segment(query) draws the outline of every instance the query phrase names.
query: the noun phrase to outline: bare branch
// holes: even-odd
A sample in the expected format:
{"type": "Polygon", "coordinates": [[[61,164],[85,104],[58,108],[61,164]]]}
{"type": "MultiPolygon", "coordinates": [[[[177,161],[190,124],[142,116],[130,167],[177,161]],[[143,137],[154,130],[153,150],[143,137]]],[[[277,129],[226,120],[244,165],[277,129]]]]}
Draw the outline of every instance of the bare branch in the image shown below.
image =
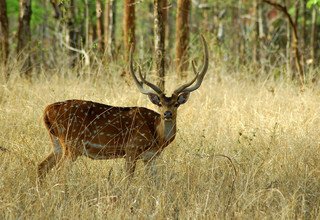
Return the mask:
{"type": "Polygon", "coordinates": [[[85,62],[85,66],[89,66],[90,64],[90,58],[87,52],[83,49],[80,50],[76,48],[72,47],[63,41],[62,36],[61,34],[57,34],[58,38],[59,38],[62,45],[64,46],[68,49],[75,52],[82,54],[84,57],[85,62]]]}

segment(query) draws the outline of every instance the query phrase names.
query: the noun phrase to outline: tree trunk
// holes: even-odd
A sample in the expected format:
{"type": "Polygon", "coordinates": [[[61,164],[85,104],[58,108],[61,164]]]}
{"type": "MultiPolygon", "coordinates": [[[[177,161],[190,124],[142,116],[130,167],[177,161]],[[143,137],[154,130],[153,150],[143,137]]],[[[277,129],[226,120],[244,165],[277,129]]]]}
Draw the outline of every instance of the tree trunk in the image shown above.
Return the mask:
{"type": "MultiPolygon", "coordinates": [[[[262,0],[266,3],[273,6],[274,7],[278,10],[279,10],[286,16],[287,20],[287,29],[288,29],[287,33],[290,33],[290,26],[292,30],[292,37],[291,46],[294,56],[295,64],[297,71],[298,71],[301,85],[302,87],[304,84],[305,77],[304,73],[304,70],[302,66],[300,50],[299,45],[299,40],[297,28],[294,21],[291,16],[287,9],[287,5],[289,4],[289,1],[286,1],[286,5],[284,6],[280,4],[274,2],[270,0],[262,0]]],[[[291,39],[287,38],[287,46],[290,41],[290,40],[291,39]]]]}
{"type": "Polygon", "coordinates": [[[30,45],[31,38],[30,23],[32,11],[31,8],[31,0],[20,0],[19,9],[19,18],[18,37],[17,52],[19,57],[26,60],[23,62],[22,73],[27,74],[31,73],[31,66],[30,45]]]}
{"type": "MultiPolygon", "coordinates": [[[[175,22],[175,16],[173,10],[172,12],[172,7],[170,7],[170,4],[169,6],[167,1],[167,5],[166,9],[167,17],[166,34],[166,50],[169,55],[171,51],[175,49],[175,43],[174,38],[175,26],[174,28],[175,22]]],[[[171,4],[173,4],[172,2],[171,4]]]]}
{"type": "MultiPolygon", "coordinates": [[[[71,48],[77,48],[77,33],[75,23],[76,14],[75,11],[75,0],[70,0],[68,14],[68,18],[69,44],[71,48]]],[[[77,59],[77,52],[73,51],[75,50],[70,50],[69,53],[70,53],[71,61],[70,65],[71,67],[75,67],[77,59]]]]}
{"type": "Polygon", "coordinates": [[[295,9],[295,13],[294,17],[295,15],[294,19],[295,17],[294,23],[297,29],[299,29],[299,24],[298,20],[300,15],[300,1],[295,0],[297,1],[295,3],[294,5],[295,9]]]}
{"type": "Polygon", "coordinates": [[[190,0],[178,0],[177,10],[176,25],[176,69],[178,73],[180,76],[184,76],[185,71],[188,69],[188,54],[189,32],[189,23],[190,9],[191,5],[190,4],[190,0]]]}
{"type": "Polygon", "coordinates": [[[306,8],[307,0],[304,0],[301,2],[302,6],[302,30],[301,39],[302,47],[304,48],[304,52],[306,47],[307,31],[307,12],[306,8]]]}
{"type": "Polygon", "coordinates": [[[264,47],[265,43],[268,33],[268,27],[266,23],[266,19],[264,13],[263,14],[264,9],[264,5],[260,2],[258,8],[258,12],[259,34],[259,63],[262,68],[263,72],[266,72],[267,70],[266,60],[267,58],[267,51],[260,48],[264,47]]]}
{"type": "Polygon", "coordinates": [[[96,14],[97,20],[96,22],[97,34],[98,49],[101,53],[104,49],[104,35],[103,16],[103,8],[101,0],[96,0],[96,14]]]}
{"type": "MultiPolygon", "coordinates": [[[[247,41],[246,37],[247,33],[247,24],[245,20],[239,19],[239,25],[240,29],[238,30],[240,33],[240,39],[239,37],[240,44],[240,48],[239,46],[240,52],[240,61],[242,64],[246,64],[247,62],[247,41]]],[[[245,0],[239,0],[238,5],[238,14],[240,19],[241,17],[241,16],[247,13],[246,11],[245,4],[245,0]]]]}
{"type": "MultiPolygon", "coordinates": [[[[288,19],[287,18],[286,27],[286,63],[286,71],[288,76],[291,76],[291,74],[293,79],[294,77],[295,79],[296,75],[295,71],[292,71],[292,56],[293,58],[292,49],[292,36],[290,24],[290,20],[288,19]]],[[[284,7],[289,8],[290,8],[290,0],[284,0],[284,7]]]]}
{"type": "Polygon", "coordinates": [[[288,75],[291,75],[291,31],[290,24],[289,20],[287,20],[286,25],[286,39],[287,37],[286,42],[286,71],[288,75]]]}
{"type": "Polygon", "coordinates": [[[253,5],[254,13],[253,11],[254,17],[254,28],[253,45],[253,63],[257,65],[259,62],[260,58],[259,53],[260,49],[260,45],[259,30],[260,30],[259,25],[259,9],[260,5],[258,1],[259,0],[255,0],[253,4],[255,5],[253,5]]]}
{"type": "Polygon", "coordinates": [[[106,0],[105,5],[105,16],[104,31],[105,29],[104,41],[105,47],[107,51],[108,56],[112,58],[114,58],[115,52],[115,35],[116,15],[116,0],[106,0]]]}
{"type": "Polygon", "coordinates": [[[60,2],[57,1],[59,0],[50,0],[50,2],[55,12],[54,18],[58,19],[62,17],[62,11],[60,9],[60,4],[64,4],[60,2]]]}
{"type": "Polygon", "coordinates": [[[89,12],[89,5],[88,0],[85,0],[85,48],[88,49],[89,47],[89,29],[90,23],[89,19],[90,21],[89,12]]]}
{"type": "Polygon", "coordinates": [[[128,57],[130,48],[132,43],[134,44],[135,42],[135,0],[125,0],[124,5],[125,10],[124,11],[123,29],[124,35],[125,56],[126,61],[128,61],[128,57]]]}
{"type": "MultiPolygon", "coordinates": [[[[44,13],[41,25],[41,37],[42,45],[45,47],[51,46],[51,44],[49,44],[47,40],[49,36],[48,35],[48,20],[49,14],[48,5],[48,1],[44,0],[42,1],[41,2],[41,6],[43,7],[44,13]]],[[[44,49],[40,51],[41,58],[40,65],[48,66],[50,65],[48,57],[45,55],[47,54],[44,49]]],[[[38,60],[37,63],[39,63],[38,60]]]]}
{"type": "Polygon", "coordinates": [[[317,6],[313,6],[312,11],[312,24],[311,35],[310,44],[311,48],[310,55],[310,59],[312,60],[312,64],[314,65],[318,62],[316,62],[317,57],[316,59],[317,40],[317,14],[318,14],[317,10],[318,10],[317,6]]]}
{"type": "Polygon", "coordinates": [[[0,50],[0,60],[6,65],[8,59],[9,53],[9,25],[8,21],[7,12],[6,0],[0,0],[0,39],[1,43],[0,50]]]}
{"type": "Polygon", "coordinates": [[[156,72],[159,78],[158,85],[161,90],[164,91],[165,87],[165,78],[164,80],[165,72],[165,28],[164,19],[163,0],[154,0],[154,34],[155,56],[156,72]]]}
{"type": "Polygon", "coordinates": [[[166,27],[168,19],[168,1],[166,0],[162,0],[161,2],[162,4],[161,6],[162,10],[163,15],[162,13],[163,22],[165,30],[165,34],[166,36],[166,31],[167,31],[166,27]]]}

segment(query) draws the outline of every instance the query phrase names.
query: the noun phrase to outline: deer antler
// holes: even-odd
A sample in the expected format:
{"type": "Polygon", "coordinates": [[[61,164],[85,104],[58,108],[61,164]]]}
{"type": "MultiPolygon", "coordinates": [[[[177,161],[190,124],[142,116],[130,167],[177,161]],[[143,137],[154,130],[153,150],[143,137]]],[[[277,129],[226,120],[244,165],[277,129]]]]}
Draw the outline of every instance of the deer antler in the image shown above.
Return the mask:
{"type": "Polygon", "coordinates": [[[129,62],[129,71],[133,78],[135,83],[142,94],[148,94],[146,95],[153,93],[154,95],[154,93],[143,88],[143,84],[147,85],[148,86],[155,92],[159,95],[163,94],[163,91],[158,87],[150,82],[146,80],[146,76],[142,76],[141,69],[141,68],[139,65],[138,68],[139,76],[141,80],[140,82],[138,79],[135,73],[133,63],[133,44],[132,44],[130,49],[129,62]]]}
{"type": "Polygon", "coordinates": [[[207,44],[205,39],[202,34],[201,36],[202,42],[204,49],[204,63],[201,69],[198,74],[195,66],[195,62],[193,60],[192,63],[193,70],[195,74],[196,75],[194,79],[187,83],[181,86],[173,92],[177,95],[183,92],[191,92],[199,88],[207,71],[208,67],[208,59],[209,61],[208,53],[208,49],[207,44]],[[191,87],[188,86],[191,86],[194,82],[196,81],[195,85],[191,87]]]}

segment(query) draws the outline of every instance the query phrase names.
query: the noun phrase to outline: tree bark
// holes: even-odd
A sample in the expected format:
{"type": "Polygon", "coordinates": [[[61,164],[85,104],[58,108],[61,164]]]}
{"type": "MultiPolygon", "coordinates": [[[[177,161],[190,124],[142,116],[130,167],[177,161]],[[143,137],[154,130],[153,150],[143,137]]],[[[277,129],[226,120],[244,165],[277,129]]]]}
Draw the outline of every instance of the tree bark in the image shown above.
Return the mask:
{"type": "Polygon", "coordinates": [[[317,18],[318,14],[317,10],[318,10],[317,6],[313,6],[312,11],[312,24],[311,33],[310,44],[311,48],[310,55],[310,59],[312,60],[312,64],[314,65],[318,62],[316,62],[317,56],[316,57],[317,43],[317,18]]]}
{"type": "Polygon", "coordinates": [[[104,33],[103,12],[103,8],[101,0],[96,0],[96,15],[97,19],[96,21],[97,35],[98,49],[100,52],[104,51],[104,33]]]}
{"type": "Polygon", "coordinates": [[[305,77],[303,68],[301,62],[301,56],[299,48],[299,41],[297,28],[292,18],[287,9],[287,7],[280,4],[274,2],[270,0],[262,0],[266,3],[273,6],[274,7],[278,10],[282,12],[286,17],[288,21],[288,28],[290,28],[291,26],[292,32],[292,39],[291,46],[294,53],[295,63],[296,67],[298,71],[301,85],[302,87],[304,84],[305,77]]]}
{"type": "Polygon", "coordinates": [[[9,24],[7,15],[7,11],[6,0],[0,0],[0,39],[1,43],[0,50],[0,59],[6,66],[8,58],[9,54],[9,24]]]}
{"type": "Polygon", "coordinates": [[[19,57],[23,59],[25,59],[22,68],[22,73],[28,75],[31,71],[31,64],[30,47],[31,35],[30,26],[30,22],[32,13],[31,4],[31,0],[20,0],[19,5],[19,18],[18,37],[17,52],[19,57]]]}
{"type": "Polygon", "coordinates": [[[106,0],[105,5],[105,15],[104,28],[105,32],[104,37],[104,42],[107,53],[109,57],[114,58],[115,52],[115,35],[116,15],[116,0],[106,0]]]}
{"type": "MultiPolygon", "coordinates": [[[[69,46],[72,48],[77,48],[77,34],[75,22],[76,14],[75,9],[76,5],[75,4],[75,0],[70,0],[68,14],[68,21],[67,26],[68,24],[68,28],[69,34],[68,32],[69,38],[69,46]]],[[[71,61],[70,65],[71,67],[75,67],[77,59],[77,52],[73,51],[75,50],[70,50],[69,53],[70,53],[71,61]]]]}
{"type": "Polygon", "coordinates": [[[254,13],[253,11],[254,17],[254,28],[253,45],[253,62],[254,64],[258,64],[260,59],[259,53],[260,49],[260,45],[259,30],[260,30],[259,25],[259,9],[260,5],[258,1],[259,0],[255,0],[253,4],[254,13]]]}
{"type": "Polygon", "coordinates": [[[291,56],[292,58],[291,53],[291,32],[290,23],[287,19],[286,26],[286,71],[288,75],[291,75],[291,56]]]}
{"type": "Polygon", "coordinates": [[[166,11],[167,15],[167,19],[166,24],[167,22],[166,29],[166,50],[169,55],[171,51],[174,51],[175,47],[175,41],[172,39],[174,39],[175,31],[175,15],[173,11],[172,12],[173,6],[172,8],[170,4],[174,4],[167,1],[166,11]]]}
{"type": "Polygon", "coordinates": [[[294,17],[295,15],[294,20],[295,18],[294,23],[297,29],[299,29],[298,26],[299,28],[299,24],[298,20],[300,15],[300,1],[295,0],[297,1],[295,3],[294,5],[295,9],[295,13],[294,17]]]}
{"type": "Polygon", "coordinates": [[[191,5],[190,4],[190,0],[178,0],[177,10],[176,23],[176,69],[179,75],[183,77],[185,73],[185,72],[188,68],[188,55],[189,33],[189,29],[190,9],[191,5]]]}
{"type": "Polygon", "coordinates": [[[124,11],[123,30],[124,34],[124,38],[125,54],[125,58],[127,62],[128,60],[129,51],[132,43],[133,45],[135,42],[135,0],[125,0],[124,5],[125,10],[124,11]]]}
{"type": "Polygon", "coordinates": [[[60,8],[60,6],[64,3],[62,3],[57,0],[50,0],[50,2],[55,12],[54,18],[58,19],[62,17],[63,16],[61,11],[60,8]]]}
{"type": "Polygon", "coordinates": [[[304,0],[301,2],[302,6],[302,30],[301,39],[302,45],[305,51],[306,46],[307,32],[307,12],[306,8],[307,0],[304,0]]]}
{"type": "Polygon", "coordinates": [[[89,35],[89,29],[90,23],[89,19],[90,21],[89,12],[89,4],[88,0],[83,1],[85,2],[85,10],[84,12],[85,16],[84,20],[85,18],[85,47],[86,49],[89,48],[89,41],[90,43],[89,38],[90,38],[89,35]]]}
{"type": "Polygon", "coordinates": [[[155,69],[157,74],[159,78],[158,83],[159,88],[163,91],[164,91],[165,87],[165,78],[164,80],[165,74],[165,28],[164,19],[163,0],[154,0],[154,34],[155,56],[155,69]]]}
{"type": "Polygon", "coordinates": [[[238,17],[239,29],[237,30],[239,33],[239,49],[240,59],[239,59],[241,64],[246,64],[247,58],[247,49],[246,51],[247,45],[246,35],[247,33],[247,25],[245,21],[241,19],[239,19],[243,14],[246,14],[244,5],[245,1],[243,0],[239,0],[238,3],[238,17]]]}
{"type": "Polygon", "coordinates": [[[165,30],[165,36],[166,34],[166,29],[167,31],[166,27],[168,19],[168,1],[166,0],[162,0],[161,3],[162,3],[161,7],[162,9],[162,11],[163,15],[162,13],[163,22],[165,30]]]}

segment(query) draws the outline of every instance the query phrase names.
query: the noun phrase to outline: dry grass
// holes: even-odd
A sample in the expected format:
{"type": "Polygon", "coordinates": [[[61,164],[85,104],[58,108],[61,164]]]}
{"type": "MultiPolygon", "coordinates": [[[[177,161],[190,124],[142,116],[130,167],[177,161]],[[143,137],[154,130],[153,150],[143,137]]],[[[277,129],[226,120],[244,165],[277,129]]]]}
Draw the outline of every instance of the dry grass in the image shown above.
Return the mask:
{"type": "MultiPolygon", "coordinates": [[[[315,219],[320,218],[320,139],[319,132],[320,124],[319,89],[307,88],[301,93],[297,87],[288,83],[258,80],[255,84],[247,80],[237,80],[228,76],[222,76],[219,83],[214,76],[218,73],[211,68],[201,88],[192,94],[188,103],[180,108],[178,119],[178,134],[174,143],[169,146],[158,160],[158,177],[156,185],[151,181],[142,163],[138,163],[138,168],[132,183],[127,187],[123,168],[124,160],[94,161],[87,158],[82,158],[60,172],[53,171],[48,175],[45,185],[39,188],[36,183],[36,164],[44,158],[51,149],[49,138],[42,122],[42,111],[47,104],[57,101],[76,98],[85,99],[121,106],[146,106],[154,109],[145,96],[139,94],[134,85],[128,85],[118,78],[105,77],[102,68],[90,77],[81,79],[71,72],[62,77],[46,72],[32,82],[16,77],[10,82],[1,81],[0,98],[0,146],[8,148],[10,152],[0,152],[0,219],[121,219],[206,218],[215,219],[228,218],[255,219],[266,218],[276,219],[309,218],[315,219]],[[236,176],[229,160],[221,154],[231,158],[237,171],[236,176]]],[[[168,86],[172,89],[176,84],[172,82],[168,86]]]]}

